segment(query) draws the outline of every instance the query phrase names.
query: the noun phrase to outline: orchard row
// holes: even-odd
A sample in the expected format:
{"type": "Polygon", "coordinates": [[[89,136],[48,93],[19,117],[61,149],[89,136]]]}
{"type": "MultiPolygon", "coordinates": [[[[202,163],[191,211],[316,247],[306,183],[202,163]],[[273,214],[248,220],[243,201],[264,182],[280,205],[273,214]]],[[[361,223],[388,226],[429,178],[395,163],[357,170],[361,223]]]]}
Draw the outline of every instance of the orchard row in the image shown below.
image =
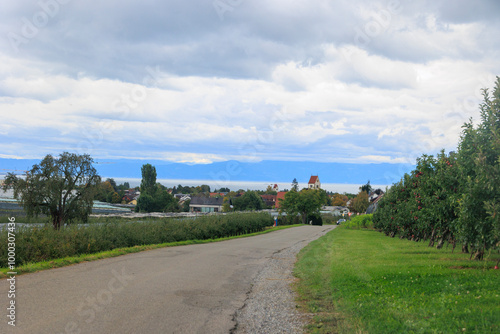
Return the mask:
{"type": "Polygon", "coordinates": [[[392,186],[381,201],[373,219],[375,228],[392,237],[397,236],[417,241],[428,241],[430,246],[442,247],[446,241],[454,247],[459,246],[465,252],[470,252],[475,259],[481,259],[488,250],[498,250],[500,246],[500,78],[497,78],[492,96],[488,91],[484,90],[484,100],[480,105],[481,123],[475,126],[471,120],[464,124],[457,151],[446,154],[442,151],[436,157],[424,155],[417,159],[416,169],[392,186]]]}

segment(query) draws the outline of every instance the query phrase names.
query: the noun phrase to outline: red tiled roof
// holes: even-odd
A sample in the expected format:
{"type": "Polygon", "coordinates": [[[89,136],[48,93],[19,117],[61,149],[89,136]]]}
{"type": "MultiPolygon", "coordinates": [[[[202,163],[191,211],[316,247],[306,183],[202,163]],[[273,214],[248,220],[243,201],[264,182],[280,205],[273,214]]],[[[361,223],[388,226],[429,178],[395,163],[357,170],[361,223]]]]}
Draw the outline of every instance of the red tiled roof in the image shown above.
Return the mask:
{"type": "Polygon", "coordinates": [[[309,180],[308,184],[315,184],[317,182],[318,178],[318,176],[311,176],[310,180],[309,180]]]}
{"type": "Polygon", "coordinates": [[[270,200],[275,200],[277,196],[278,195],[274,195],[265,194],[261,195],[260,195],[263,199],[270,200]]]}
{"type": "Polygon", "coordinates": [[[277,194],[275,207],[278,208],[279,208],[281,203],[280,204],[280,199],[284,201],[285,195],[287,192],[278,192],[277,194]]]}

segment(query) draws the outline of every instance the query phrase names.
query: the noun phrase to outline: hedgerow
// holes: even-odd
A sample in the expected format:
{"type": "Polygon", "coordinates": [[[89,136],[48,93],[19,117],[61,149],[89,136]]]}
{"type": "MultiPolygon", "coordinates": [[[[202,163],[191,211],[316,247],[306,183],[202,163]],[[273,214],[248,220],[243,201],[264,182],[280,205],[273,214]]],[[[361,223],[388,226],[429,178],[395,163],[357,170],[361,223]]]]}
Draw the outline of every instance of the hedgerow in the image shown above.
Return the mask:
{"type": "MultiPolygon", "coordinates": [[[[197,217],[196,219],[177,219],[165,218],[154,221],[136,222],[128,222],[112,220],[101,224],[93,224],[85,226],[71,225],[60,230],[55,230],[49,225],[42,227],[22,227],[16,230],[16,266],[32,262],[38,262],[70,256],[95,253],[120,248],[141,245],[158,244],[178,241],[193,240],[203,240],[234,236],[262,231],[265,227],[273,225],[273,218],[267,213],[232,213],[232,214],[197,217]]],[[[0,234],[2,242],[0,249],[0,267],[7,267],[7,244],[2,241],[7,239],[7,232],[5,228],[0,234]]]]}

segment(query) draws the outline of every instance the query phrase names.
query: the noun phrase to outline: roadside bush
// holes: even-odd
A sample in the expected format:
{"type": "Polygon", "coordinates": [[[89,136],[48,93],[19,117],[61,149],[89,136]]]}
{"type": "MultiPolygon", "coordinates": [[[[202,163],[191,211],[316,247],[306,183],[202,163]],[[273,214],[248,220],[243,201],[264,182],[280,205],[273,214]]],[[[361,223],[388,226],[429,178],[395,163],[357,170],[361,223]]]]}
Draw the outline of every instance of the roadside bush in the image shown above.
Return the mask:
{"type": "Polygon", "coordinates": [[[364,214],[366,215],[355,216],[345,223],[342,225],[349,229],[374,228],[373,227],[373,214],[364,214]]]}
{"type": "Polygon", "coordinates": [[[288,225],[301,224],[302,222],[299,216],[298,215],[294,216],[290,216],[286,215],[288,216],[278,216],[278,226],[288,225]]]}
{"type": "MultiPolygon", "coordinates": [[[[138,245],[158,244],[178,241],[211,239],[234,236],[262,231],[268,226],[273,226],[273,218],[267,213],[232,213],[234,214],[207,216],[199,217],[195,219],[175,219],[169,218],[139,222],[129,222],[122,220],[111,220],[101,224],[93,224],[85,226],[74,225],[58,230],[53,229],[49,224],[43,227],[17,227],[16,232],[16,266],[32,262],[37,262],[71,256],[75,256],[111,250],[117,248],[132,247],[138,245]]],[[[7,267],[8,256],[7,239],[7,230],[0,231],[0,267],[7,267]]]]}
{"type": "Polygon", "coordinates": [[[334,216],[330,214],[322,214],[321,217],[323,221],[323,224],[334,224],[342,217],[336,216],[334,216]]]}

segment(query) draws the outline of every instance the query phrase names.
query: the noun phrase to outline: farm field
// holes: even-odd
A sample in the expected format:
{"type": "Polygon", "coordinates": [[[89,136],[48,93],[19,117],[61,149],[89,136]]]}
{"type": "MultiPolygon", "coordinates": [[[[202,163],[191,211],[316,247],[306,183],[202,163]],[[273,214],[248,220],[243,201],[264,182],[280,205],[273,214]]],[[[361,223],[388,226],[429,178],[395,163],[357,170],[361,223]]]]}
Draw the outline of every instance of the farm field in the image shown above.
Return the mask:
{"type": "Polygon", "coordinates": [[[420,243],[388,237],[372,229],[347,229],[342,226],[313,242],[300,252],[294,273],[300,279],[296,286],[299,296],[299,304],[305,312],[315,314],[313,321],[308,330],[312,333],[456,333],[500,333],[500,270],[493,269],[500,255],[488,253],[483,261],[471,261],[468,254],[462,254],[457,248],[453,254],[450,246],[439,250],[420,243]]]}

